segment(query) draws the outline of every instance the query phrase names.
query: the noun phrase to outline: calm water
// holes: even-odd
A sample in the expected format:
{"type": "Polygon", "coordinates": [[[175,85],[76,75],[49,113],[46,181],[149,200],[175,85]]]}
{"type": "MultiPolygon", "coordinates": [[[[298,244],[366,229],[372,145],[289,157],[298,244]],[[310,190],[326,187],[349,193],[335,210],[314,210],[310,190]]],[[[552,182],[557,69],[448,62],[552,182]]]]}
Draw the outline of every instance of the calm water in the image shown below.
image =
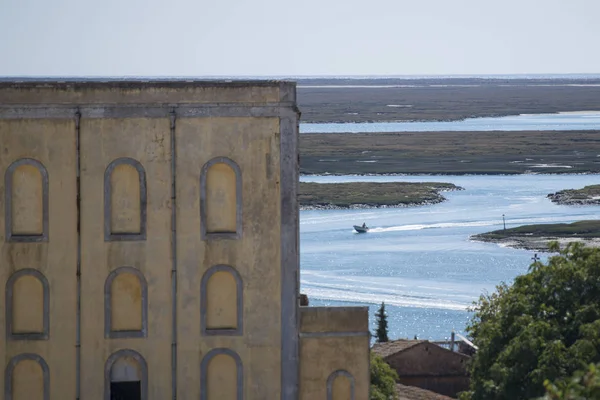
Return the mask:
{"type": "Polygon", "coordinates": [[[318,176],[302,177],[302,181],[327,182],[367,181],[378,182],[403,181],[433,181],[450,182],[463,187],[465,191],[446,193],[447,202],[430,206],[386,209],[315,211],[302,211],[300,215],[301,243],[301,290],[308,294],[311,305],[370,305],[371,324],[373,328],[373,315],[382,300],[388,305],[390,338],[418,336],[422,338],[441,339],[449,336],[452,329],[462,333],[470,317],[466,309],[485,290],[492,291],[500,281],[510,282],[517,275],[527,271],[534,252],[501,247],[497,245],[469,241],[468,237],[473,234],[502,228],[502,214],[506,215],[507,227],[533,223],[562,222],[600,218],[600,206],[577,207],[554,205],[545,196],[550,192],[600,183],[600,175],[522,175],[518,176],[418,176],[402,177],[318,176]],[[365,223],[373,229],[367,234],[353,234],[352,225],[365,223]]]}
{"type": "MultiPolygon", "coordinates": [[[[373,132],[421,132],[444,131],[503,131],[560,130],[600,130],[600,111],[591,112],[548,114],[529,114],[492,118],[471,118],[460,121],[444,122],[386,122],[364,123],[300,123],[300,133],[350,133],[373,132]]],[[[393,106],[411,106],[409,105],[389,105],[393,106]]]]}

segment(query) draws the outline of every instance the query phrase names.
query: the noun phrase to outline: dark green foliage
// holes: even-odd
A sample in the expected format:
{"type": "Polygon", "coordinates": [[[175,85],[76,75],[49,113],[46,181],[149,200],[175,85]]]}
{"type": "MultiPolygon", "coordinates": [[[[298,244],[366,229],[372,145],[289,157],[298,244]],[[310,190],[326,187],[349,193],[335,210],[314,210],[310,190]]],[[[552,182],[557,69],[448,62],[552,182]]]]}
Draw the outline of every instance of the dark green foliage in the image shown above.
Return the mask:
{"type": "Polygon", "coordinates": [[[385,305],[383,301],[380,307],[376,314],[376,319],[377,327],[375,335],[378,343],[386,342],[389,341],[388,336],[388,328],[387,315],[385,311],[385,305]]]}
{"type": "Polygon", "coordinates": [[[396,371],[391,368],[381,357],[371,353],[370,368],[370,377],[371,381],[370,390],[370,400],[392,400],[397,398],[396,387],[396,382],[398,378],[396,371]]]}
{"type": "MultiPolygon", "coordinates": [[[[528,273],[516,278],[513,286],[499,285],[495,293],[481,296],[474,310],[475,316],[467,331],[479,349],[471,364],[471,389],[461,399],[484,400],[513,400],[537,398],[544,395],[544,382],[561,380],[592,363],[600,361],[600,249],[587,248],[576,243],[568,246],[557,256],[551,257],[547,265],[537,262],[532,264],[528,273]]],[[[558,251],[558,244],[552,243],[553,250],[558,251]]]]}
{"type": "Polygon", "coordinates": [[[578,371],[570,378],[554,384],[547,382],[545,384],[547,391],[546,395],[542,400],[587,400],[600,399],[600,364],[597,365],[591,364],[586,370],[578,371]]]}
{"type": "Polygon", "coordinates": [[[564,237],[571,238],[575,237],[588,238],[595,238],[600,237],[600,220],[584,220],[568,224],[563,223],[555,224],[525,225],[509,229],[493,231],[488,233],[474,235],[483,239],[498,239],[506,237],[516,237],[520,236],[531,237],[564,237]]]}
{"type": "Polygon", "coordinates": [[[570,189],[559,191],[553,194],[547,196],[554,202],[558,204],[598,204],[598,196],[600,196],[600,185],[588,185],[583,188],[579,189],[570,189]]]}

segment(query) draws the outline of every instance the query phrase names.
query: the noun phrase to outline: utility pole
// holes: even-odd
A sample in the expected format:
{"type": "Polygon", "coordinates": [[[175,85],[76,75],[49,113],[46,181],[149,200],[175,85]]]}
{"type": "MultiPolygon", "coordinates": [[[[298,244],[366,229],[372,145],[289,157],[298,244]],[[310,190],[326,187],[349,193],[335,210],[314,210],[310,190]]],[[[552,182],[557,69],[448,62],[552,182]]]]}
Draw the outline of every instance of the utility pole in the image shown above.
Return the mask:
{"type": "Polygon", "coordinates": [[[503,223],[504,230],[506,230],[505,215],[503,214],[502,213],[503,223]]]}

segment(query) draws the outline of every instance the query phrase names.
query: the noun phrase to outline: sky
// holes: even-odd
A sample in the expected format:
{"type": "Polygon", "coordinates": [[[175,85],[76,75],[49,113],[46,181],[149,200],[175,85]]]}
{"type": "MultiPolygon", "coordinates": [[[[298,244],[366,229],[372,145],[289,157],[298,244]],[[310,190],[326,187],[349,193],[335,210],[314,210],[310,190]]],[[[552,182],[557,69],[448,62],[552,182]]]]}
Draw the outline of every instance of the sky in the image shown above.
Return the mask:
{"type": "Polygon", "coordinates": [[[425,75],[571,73],[600,73],[600,0],[298,0],[90,0],[0,0],[0,76],[281,76],[338,75],[425,75]]]}

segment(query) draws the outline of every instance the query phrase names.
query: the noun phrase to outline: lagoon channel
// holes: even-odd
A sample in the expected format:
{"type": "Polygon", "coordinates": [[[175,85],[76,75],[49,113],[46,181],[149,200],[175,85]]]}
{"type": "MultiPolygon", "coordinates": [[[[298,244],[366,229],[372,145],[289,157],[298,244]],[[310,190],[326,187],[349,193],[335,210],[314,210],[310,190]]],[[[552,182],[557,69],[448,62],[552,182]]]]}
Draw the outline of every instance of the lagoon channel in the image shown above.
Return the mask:
{"type": "MultiPolygon", "coordinates": [[[[302,176],[301,181],[329,183],[358,181],[381,182],[403,181],[412,182],[438,181],[454,183],[466,190],[444,193],[447,202],[434,205],[402,208],[300,211],[301,253],[301,292],[308,294],[311,306],[342,305],[369,305],[371,332],[375,330],[374,313],[383,300],[387,305],[390,339],[419,337],[423,339],[442,340],[450,336],[451,329],[463,334],[471,314],[466,309],[485,291],[491,291],[502,281],[511,282],[515,276],[526,272],[535,252],[504,247],[494,244],[469,241],[470,235],[502,228],[502,213],[506,216],[507,228],[525,224],[575,221],[600,218],[600,206],[562,206],[551,203],[545,195],[564,189],[600,183],[600,175],[548,175],[483,176],[302,176]],[[373,228],[366,234],[355,234],[351,225],[364,223],[373,228]]],[[[548,255],[541,254],[542,262],[546,261],[548,255]]]]}
{"type": "Polygon", "coordinates": [[[600,130],[600,111],[583,111],[581,112],[567,112],[551,114],[526,114],[510,116],[478,118],[471,118],[455,121],[420,121],[410,122],[406,121],[392,122],[338,123],[300,123],[300,133],[375,133],[398,132],[434,132],[457,131],[531,131],[570,130],[600,130]]]}

